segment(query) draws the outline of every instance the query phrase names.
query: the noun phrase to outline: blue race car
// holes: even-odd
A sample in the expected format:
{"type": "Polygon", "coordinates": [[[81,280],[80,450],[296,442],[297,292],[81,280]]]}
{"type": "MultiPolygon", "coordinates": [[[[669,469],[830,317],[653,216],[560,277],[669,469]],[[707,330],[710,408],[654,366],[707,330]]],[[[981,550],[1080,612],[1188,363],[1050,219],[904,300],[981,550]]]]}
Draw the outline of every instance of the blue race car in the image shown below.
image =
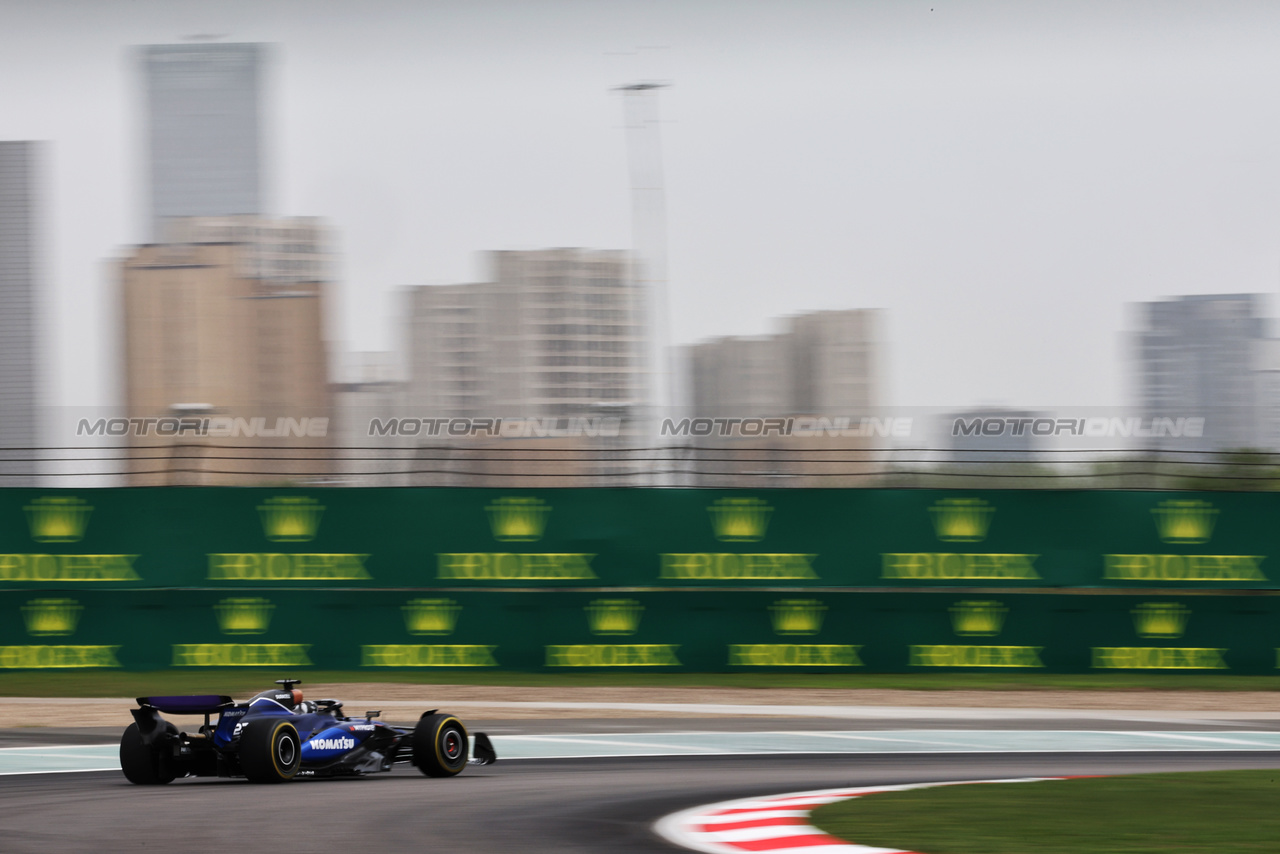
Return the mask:
{"type": "Polygon", "coordinates": [[[130,711],[136,721],[125,730],[120,743],[121,770],[130,782],[142,785],[166,784],[181,776],[243,777],[258,783],[280,783],[300,777],[360,776],[390,769],[399,762],[415,765],[425,776],[442,777],[456,776],[467,764],[488,765],[498,758],[486,734],[474,734],[474,754],[468,762],[469,737],[458,718],[432,710],[424,712],[414,728],[395,727],[375,719],[382,713],[371,710],[359,719],[343,716],[341,702],[331,699],[305,701],[297,679],[278,680],[279,689],[261,692],[245,703],[236,703],[228,696],[212,695],[138,697],[139,708],[130,711]],[[161,713],[173,715],[204,715],[204,724],[190,734],[161,717],[161,713]],[[216,725],[210,721],[215,712],[219,716],[216,725]]]}

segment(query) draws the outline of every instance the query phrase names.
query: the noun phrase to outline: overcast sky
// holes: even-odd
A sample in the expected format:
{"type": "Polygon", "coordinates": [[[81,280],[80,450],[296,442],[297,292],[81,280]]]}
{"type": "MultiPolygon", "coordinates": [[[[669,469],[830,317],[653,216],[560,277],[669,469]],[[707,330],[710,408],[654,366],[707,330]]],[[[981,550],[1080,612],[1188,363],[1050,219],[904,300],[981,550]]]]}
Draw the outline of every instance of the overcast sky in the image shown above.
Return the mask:
{"type": "Polygon", "coordinates": [[[1212,2],[713,2],[428,2],[281,2],[0,0],[0,139],[50,139],[47,278],[54,403],[97,406],[118,401],[115,286],[109,261],[145,235],[140,71],[130,47],[202,34],[277,44],[267,84],[269,192],[273,214],[326,216],[339,232],[341,284],[331,326],[341,349],[390,349],[398,287],[477,280],[483,249],[560,247],[627,248],[631,240],[622,103],[608,88],[640,77],[671,80],[663,96],[672,341],[770,331],[775,316],[819,308],[886,308],[890,403],[911,406],[1123,404],[1125,303],[1176,293],[1275,292],[1280,274],[1280,4],[1212,2]]]}

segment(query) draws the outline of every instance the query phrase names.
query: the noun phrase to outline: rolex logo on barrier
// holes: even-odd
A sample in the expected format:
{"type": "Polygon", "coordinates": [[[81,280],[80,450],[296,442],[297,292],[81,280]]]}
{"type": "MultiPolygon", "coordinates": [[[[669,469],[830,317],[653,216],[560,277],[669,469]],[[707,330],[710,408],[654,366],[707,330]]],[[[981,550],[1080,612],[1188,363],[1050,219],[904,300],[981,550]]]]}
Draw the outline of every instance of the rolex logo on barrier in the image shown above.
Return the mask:
{"type": "Polygon", "coordinates": [[[818,599],[782,599],[773,603],[769,608],[775,633],[779,635],[813,635],[818,633],[822,627],[826,606],[818,599]]]}
{"type": "Polygon", "coordinates": [[[440,636],[452,634],[455,629],[461,608],[454,600],[443,598],[436,599],[413,599],[401,608],[408,633],[414,635],[431,635],[440,636]]]}
{"type": "Polygon", "coordinates": [[[228,635],[261,634],[267,631],[275,606],[268,599],[256,597],[226,598],[214,606],[221,632],[228,635]]]}
{"type": "Polygon", "coordinates": [[[1186,606],[1174,603],[1143,603],[1132,609],[1132,614],[1136,633],[1142,638],[1177,638],[1183,636],[1191,611],[1186,606]]]}
{"type": "Polygon", "coordinates": [[[77,626],[80,614],[83,609],[76,600],[65,598],[40,598],[29,601],[21,609],[28,634],[34,636],[64,636],[73,634],[77,626]]]}
{"type": "MultiPolygon", "coordinates": [[[[813,566],[818,554],[726,551],[722,552],[660,553],[659,578],[693,581],[771,581],[814,579],[819,577],[813,566]]],[[[719,541],[729,543],[753,543],[764,539],[774,509],[762,499],[747,497],[725,497],[717,500],[707,507],[714,536],[719,541]]]]}
{"type": "Polygon", "coordinates": [[[985,500],[970,498],[948,498],[939,500],[929,510],[938,539],[945,542],[979,542],[985,539],[995,511],[985,500]]]}
{"type": "Polygon", "coordinates": [[[630,599],[596,599],[586,606],[587,617],[591,632],[596,635],[624,636],[634,634],[638,629],[643,607],[638,601],[630,599]]]}
{"type": "Polygon", "coordinates": [[[954,634],[961,636],[987,637],[1000,635],[1008,609],[999,601],[960,601],[951,606],[950,611],[954,634]]]}
{"type": "Polygon", "coordinates": [[[72,497],[50,497],[34,498],[31,503],[24,507],[32,539],[42,543],[60,543],[77,542],[83,538],[93,508],[83,499],[72,497]]]}
{"type": "Polygon", "coordinates": [[[1208,542],[1212,536],[1219,511],[1211,503],[1200,500],[1169,500],[1160,503],[1152,512],[1160,538],[1163,542],[1175,544],[1200,544],[1208,542]]]}
{"type": "MultiPolygon", "coordinates": [[[[129,582],[141,580],[133,564],[139,555],[95,554],[0,553],[0,582],[78,583],[83,582],[129,582]]],[[[30,536],[38,543],[76,543],[84,538],[93,508],[84,499],[62,496],[36,497],[23,508],[27,518],[30,536]]]]}
{"type": "MultiPolygon", "coordinates": [[[[1044,581],[1034,564],[1041,555],[1022,553],[987,553],[947,551],[943,552],[881,552],[881,578],[920,581],[949,581],[968,580],[1035,582],[1044,581]]],[[[948,543],[976,543],[986,539],[996,510],[985,500],[974,498],[946,498],[935,502],[928,510],[937,538],[948,543]]]]}
{"type": "Polygon", "coordinates": [[[716,501],[708,508],[715,537],[722,542],[757,542],[764,538],[773,509],[765,501],[755,498],[723,498],[716,501]]]}
{"type": "Polygon", "coordinates": [[[531,497],[503,497],[493,501],[487,507],[492,532],[495,539],[502,542],[535,542],[542,538],[552,508],[540,499],[531,497]]]}
{"type": "Polygon", "coordinates": [[[275,542],[308,542],[316,536],[322,515],[325,508],[315,499],[299,496],[278,496],[266,499],[257,507],[266,539],[275,542]]]}

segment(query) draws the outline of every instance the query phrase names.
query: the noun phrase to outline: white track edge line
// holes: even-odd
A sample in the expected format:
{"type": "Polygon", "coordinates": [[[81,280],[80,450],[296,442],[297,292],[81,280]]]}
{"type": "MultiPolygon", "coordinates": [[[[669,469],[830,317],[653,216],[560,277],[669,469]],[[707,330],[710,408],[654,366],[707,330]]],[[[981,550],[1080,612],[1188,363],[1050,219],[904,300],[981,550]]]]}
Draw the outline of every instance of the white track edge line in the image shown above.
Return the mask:
{"type": "MultiPolygon", "coordinates": [[[[664,753],[578,754],[498,757],[501,762],[558,760],[652,758],[687,758],[741,756],[820,756],[829,755],[852,756],[902,756],[1012,754],[1134,753],[1145,754],[1185,753],[1223,753],[1227,752],[1258,753],[1280,751],[1280,747],[1266,747],[1229,749],[1209,746],[1203,747],[1188,746],[1154,750],[1135,748],[1120,749],[1112,748],[1094,748],[1067,750],[1035,749],[1000,750],[994,749],[939,751],[817,751],[810,750],[794,751],[725,751],[698,754],[688,753],[672,754],[664,753]]],[[[84,769],[60,769],[56,771],[33,771],[0,772],[0,776],[48,773],[91,773],[113,769],[88,768],[84,769]]]]}

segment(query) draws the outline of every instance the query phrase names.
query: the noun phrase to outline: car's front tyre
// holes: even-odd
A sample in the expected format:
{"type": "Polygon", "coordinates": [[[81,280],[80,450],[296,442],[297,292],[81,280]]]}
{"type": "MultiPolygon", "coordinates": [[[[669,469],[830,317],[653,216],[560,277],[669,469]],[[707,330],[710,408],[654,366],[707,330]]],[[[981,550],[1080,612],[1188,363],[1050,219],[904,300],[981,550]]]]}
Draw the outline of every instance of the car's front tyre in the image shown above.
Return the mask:
{"type": "Polygon", "coordinates": [[[435,777],[447,777],[457,775],[468,763],[468,739],[466,729],[457,718],[450,715],[435,714],[423,716],[415,727],[412,743],[413,762],[424,775],[435,777]]]}
{"type": "Polygon", "coordinates": [[[296,728],[288,721],[267,718],[254,721],[244,727],[240,738],[239,755],[241,767],[248,780],[257,783],[277,783],[292,780],[300,768],[302,743],[296,728]]]}
{"type": "MultiPolygon", "coordinates": [[[[164,744],[154,742],[147,744],[143,739],[137,723],[128,725],[122,736],[120,746],[120,757],[121,767],[125,777],[132,783],[140,785],[157,785],[170,783],[176,776],[172,759],[164,744]]],[[[176,732],[176,727],[166,722],[166,732],[176,732]]]]}

